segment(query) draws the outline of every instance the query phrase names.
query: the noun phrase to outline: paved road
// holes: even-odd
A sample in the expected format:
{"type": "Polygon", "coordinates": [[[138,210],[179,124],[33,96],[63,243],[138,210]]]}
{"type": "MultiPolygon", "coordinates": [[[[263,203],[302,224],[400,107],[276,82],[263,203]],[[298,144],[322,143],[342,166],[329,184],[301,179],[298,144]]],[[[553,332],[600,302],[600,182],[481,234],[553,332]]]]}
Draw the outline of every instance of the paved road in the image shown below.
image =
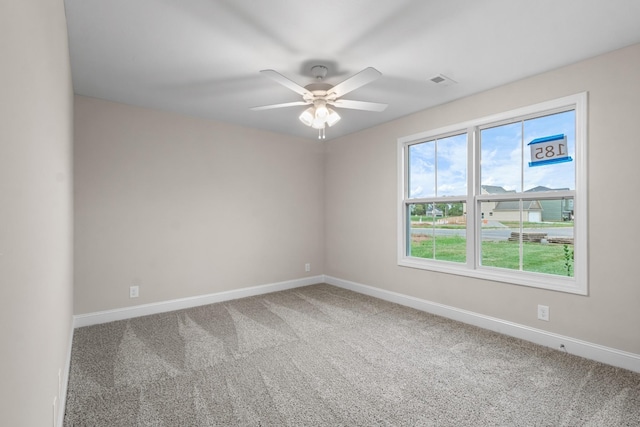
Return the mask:
{"type": "MultiPolygon", "coordinates": [[[[433,235],[435,231],[435,236],[456,236],[454,235],[466,237],[466,229],[448,229],[436,228],[435,230],[429,228],[411,228],[411,233],[414,234],[433,235]]],[[[547,228],[525,228],[523,232],[540,233],[546,233],[550,237],[573,237],[573,233],[574,229],[571,227],[551,227],[547,228]]],[[[502,228],[488,228],[482,230],[482,236],[483,240],[506,240],[509,238],[512,231],[518,232],[518,229],[502,228]]]]}

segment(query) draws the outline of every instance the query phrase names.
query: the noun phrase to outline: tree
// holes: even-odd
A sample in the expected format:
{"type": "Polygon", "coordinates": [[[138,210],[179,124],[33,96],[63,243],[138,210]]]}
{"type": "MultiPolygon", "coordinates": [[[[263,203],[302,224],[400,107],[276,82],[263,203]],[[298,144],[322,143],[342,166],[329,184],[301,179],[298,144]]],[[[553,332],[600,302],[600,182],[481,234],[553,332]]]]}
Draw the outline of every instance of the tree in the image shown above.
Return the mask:
{"type": "Polygon", "coordinates": [[[448,216],[462,216],[463,214],[463,204],[461,203],[452,203],[449,205],[448,212],[448,216]]]}
{"type": "Polygon", "coordinates": [[[424,204],[416,204],[414,205],[413,206],[413,215],[420,216],[425,215],[426,210],[424,204]]]}

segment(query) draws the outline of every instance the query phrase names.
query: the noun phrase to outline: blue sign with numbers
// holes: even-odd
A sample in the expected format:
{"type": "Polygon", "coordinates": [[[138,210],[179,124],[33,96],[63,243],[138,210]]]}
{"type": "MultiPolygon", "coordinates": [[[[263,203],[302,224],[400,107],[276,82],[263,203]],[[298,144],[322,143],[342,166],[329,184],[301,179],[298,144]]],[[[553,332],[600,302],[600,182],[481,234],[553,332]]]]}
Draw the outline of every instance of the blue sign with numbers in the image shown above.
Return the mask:
{"type": "Polygon", "coordinates": [[[529,163],[529,167],[539,166],[564,162],[568,162],[573,160],[568,154],[567,142],[566,135],[562,134],[534,139],[529,144],[531,151],[531,160],[529,163]]]}

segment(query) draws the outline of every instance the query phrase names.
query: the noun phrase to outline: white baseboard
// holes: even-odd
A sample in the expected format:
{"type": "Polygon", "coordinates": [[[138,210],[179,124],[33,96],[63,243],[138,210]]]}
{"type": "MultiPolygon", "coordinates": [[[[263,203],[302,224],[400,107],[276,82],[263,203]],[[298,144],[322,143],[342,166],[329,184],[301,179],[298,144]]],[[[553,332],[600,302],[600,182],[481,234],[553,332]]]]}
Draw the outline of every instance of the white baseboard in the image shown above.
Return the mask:
{"type": "Polygon", "coordinates": [[[66,400],[68,385],[70,370],[71,358],[74,330],[75,328],[73,318],[70,324],[70,329],[68,339],[68,345],[65,366],[62,368],[59,389],[58,412],[55,421],[55,427],[62,427],[63,425],[66,406],[66,400]]]}
{"type": "Polygon", "coordinates": [[[324,276],[324,282],[336,286],[385,300],[458,321],[469,324],[548,347],[560,350],[564,344],[564,351],[571,354],[640,373],[640,355],[611,348],[569,337],[549,332],[457,308],[401,294],[329,276],[324,276]]]}
{"type": "Polygon", "coordinates": [[[74,327],[76,328],[154,314],[172,311],[231,300],[253,296],[305,286],[324,282],[324,275],[319,275],[304,278],[281,282],[250,287],[210,294],[141,305],[117,309],[77,315],[74,316],[74,327]]]}

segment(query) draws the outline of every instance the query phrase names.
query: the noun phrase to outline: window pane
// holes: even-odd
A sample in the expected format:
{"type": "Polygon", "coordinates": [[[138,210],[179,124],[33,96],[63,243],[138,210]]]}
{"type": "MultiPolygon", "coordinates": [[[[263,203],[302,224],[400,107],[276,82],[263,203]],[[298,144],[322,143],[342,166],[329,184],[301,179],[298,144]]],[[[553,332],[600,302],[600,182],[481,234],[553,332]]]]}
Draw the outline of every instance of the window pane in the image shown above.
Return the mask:
{"type": "Polygon", "coordinates": [[[565,112],[554,114],[524,121],[524,143],[526,144],[524,152],[524,191],[546,191],[556,189],[575,190],[575,110],[565,112]],[[538,157],[543,159],[551,157],[555,154],[563,154],[567,156],[562,159],[567,161],[530,166],[532,148],[538,157]],[[545,144],[545,143],[529,145],[532,141],[563,134],[567,140],[559,140],[555,143],[545,144]]]}
{"type": "Polygon", "coordinates": [[[520,249],[519,240],[517,237],[520,232],[520,201],[492,201],[481,203],[481,243],[480,264],[483,266],[506,268],[516,270],[520,270],[520,249]]]}
{"type": "Polygon", "coordinates": [[[431,141],[409,146],[408,153],[408,165],[409,169],[408,180],[408,193],[409,198],[431,197],[435,196],[436,159],[435,154],[435,141],[431,141]]]}
{"type": "Polygon", "coordinates": [[[481,265],[486,266],[573,277],[573,263],[574,219],[573,199],[551,199],[544,200],[493,201],[481,203],[481,265]]]}
{"type": "Polygon", "coordinates": [[[522,126],[521,122],[510,124],[484,129],[480,132],[481,146],[481,182],[483,193],[488,194],[495,194],[507,192],[522,192],[521,180],[522,172],[522,126]]]}
{"type": "Polygon", "coordinates": [[[467,194],[467,133],[434,140],[409,146],[409,169],[408,180],[409,198],[439,197],[450,196],[463,196],[467,194]]]}
{"type": "Polygon", "coordinates": [[[439,204],[429,203],[408,205],[409,241],[407,248],[407,255],[420,258],[466,263],[466,222],[463,210],[464,206],[462,202],[453,202],[455,203],[439,204]]]}
{"type": "Polygon", "coordinates": [[[437,140],[437,197],[452,196],[463,196],[467,194],[467,133],[437,140]]]}
{"type": "Polygon", "coordinates": [[[552,199],[537,201],[541,208],[541,222],[531,222],[523,224],[523,270],[528,271],[573,277],[574,214],[573,207],[573,199],[552,199]]]}

